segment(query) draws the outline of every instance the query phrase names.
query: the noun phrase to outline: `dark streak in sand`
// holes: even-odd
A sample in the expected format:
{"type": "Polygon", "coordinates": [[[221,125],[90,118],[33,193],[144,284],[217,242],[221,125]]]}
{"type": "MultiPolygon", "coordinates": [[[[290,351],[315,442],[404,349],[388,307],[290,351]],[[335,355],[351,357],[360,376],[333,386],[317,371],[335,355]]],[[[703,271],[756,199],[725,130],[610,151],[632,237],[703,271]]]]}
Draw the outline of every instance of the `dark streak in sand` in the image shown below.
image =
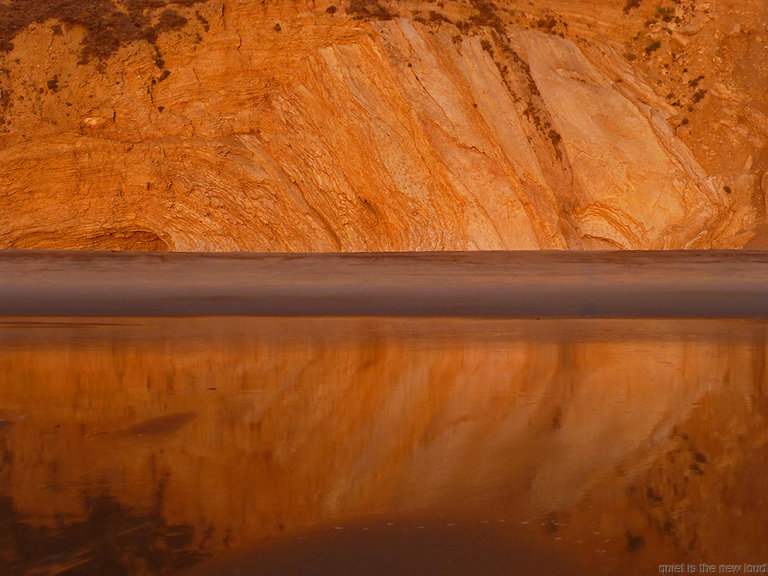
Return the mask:
{"type": "Polygon", "coordinates": [[[134,425],[124,431],[124,434],[130,436],[163,436],[173,434],[195,419],[195,414],[185,412],[170,414],[149,419],[134,425]]]}

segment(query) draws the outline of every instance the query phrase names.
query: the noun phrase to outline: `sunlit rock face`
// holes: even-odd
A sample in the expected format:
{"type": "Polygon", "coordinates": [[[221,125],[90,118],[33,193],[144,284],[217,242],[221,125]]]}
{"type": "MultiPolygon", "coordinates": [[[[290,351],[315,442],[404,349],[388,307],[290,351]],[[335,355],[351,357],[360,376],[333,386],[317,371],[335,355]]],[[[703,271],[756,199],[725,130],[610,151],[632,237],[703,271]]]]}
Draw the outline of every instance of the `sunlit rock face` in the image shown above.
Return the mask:
{"type": "Polygon", "coordinates": [[[172,563],[333,526],[368,525],[377,518],[408,520],[415,524],[503,522],[514,536],[567,556],[587,574],[643,574],[656,569],[661,557],[673,562],[747,562],[764,549],[766,422],[765,326],[731,321],[511,321],[356,319],[135,320],[5,324],[0,349],[0,531],[0,556],[7,566],[46,568],[61,562],[97,562],[119,558],[135,574],[152,554],[172,563]]]}
{"type": "Polygon", "coordinates": [[[34,10],[19,0],[7,0],[0,21],[0,248],[54,248],[180,250],[330,251],[597,248],[731,248],[764,244],[766,144],[768,140],[766,46],[768,18],[761,0],[703,8],[688,0],[662,7],[649,3],[558,1],[515,3],[353,3],[220,1],[130,2],[87,14],[73,3],[67,11],[40,1],[34,10]]]}

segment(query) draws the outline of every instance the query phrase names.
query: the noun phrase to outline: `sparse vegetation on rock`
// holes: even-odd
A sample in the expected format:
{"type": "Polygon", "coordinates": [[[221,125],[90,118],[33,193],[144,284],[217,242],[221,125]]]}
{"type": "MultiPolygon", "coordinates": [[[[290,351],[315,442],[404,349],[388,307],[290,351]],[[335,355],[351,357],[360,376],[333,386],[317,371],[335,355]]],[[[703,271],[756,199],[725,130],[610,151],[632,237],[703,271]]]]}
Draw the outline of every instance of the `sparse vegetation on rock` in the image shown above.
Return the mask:
{"type": "Polygon", "coordinates": [[[13,50],[13,38],[17,33],[31,24],[49,21],[57,21],[66,26],[80,26],[86,30],[81,49],[81,62],[87,62],[93,59],[104,59],[111,55],[124,44],[142,39],[153,44],[157,39],[158,34],[180,28],[188,21],[170,6],[174,5],[188,7],[205,0],[126,0],[122,6],[110,0],[95,2],[87,0],[11,0],[0,12],[0,52],[13,50]]]}
{"type": "Polygon", "coordinates": [[[377,0],[350,0],[347,12],[356,18],[361,19],[390,20],[395,17],[395,14],[389,11],[386,7],[381,5],[377,0]]]}
{"type": "Polygon", "coordinates": [[[660,41],[653,41],[645,47],[645,52],[647,53],[651,53],[657,50],[661,47],[661,45],[660,41]]]}

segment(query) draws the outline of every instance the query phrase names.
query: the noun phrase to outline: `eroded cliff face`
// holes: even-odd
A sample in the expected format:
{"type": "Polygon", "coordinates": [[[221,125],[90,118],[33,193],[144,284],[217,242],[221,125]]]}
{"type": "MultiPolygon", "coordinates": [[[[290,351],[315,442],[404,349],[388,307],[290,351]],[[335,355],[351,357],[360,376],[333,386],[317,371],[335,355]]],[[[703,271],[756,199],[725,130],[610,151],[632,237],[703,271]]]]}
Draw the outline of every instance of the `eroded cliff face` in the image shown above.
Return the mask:
{"type": "Polygon", "coordinates": [[[11,0],[0,21],[0,247],[183,250],[323,251],[612,248],[648,249],[761,247],[764,243],[768,155],[768,12],[762,2],[662,3],[611,1],[389,3],[358,0],[337,6],[327,2],[166,1],[117,3],[91,12],[77,2],[41,1],[35,11],[11,0]]]}

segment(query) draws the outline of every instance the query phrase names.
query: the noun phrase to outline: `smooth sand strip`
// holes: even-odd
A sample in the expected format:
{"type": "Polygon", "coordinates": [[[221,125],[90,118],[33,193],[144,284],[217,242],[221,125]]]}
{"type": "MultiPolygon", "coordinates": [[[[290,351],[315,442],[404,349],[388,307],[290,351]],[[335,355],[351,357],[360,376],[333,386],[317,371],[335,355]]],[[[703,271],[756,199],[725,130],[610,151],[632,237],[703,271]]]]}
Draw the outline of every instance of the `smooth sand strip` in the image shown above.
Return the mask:
{"type": "Polygon", "coordinates": [[[768,251],[646,252],[478,252],[333,254],[209,254],[65,251],[0,251],[0,316],[198,316],[227,315],[302,316],[470,316],[487,317],[707,317],[768,318],[768,251]]]}

